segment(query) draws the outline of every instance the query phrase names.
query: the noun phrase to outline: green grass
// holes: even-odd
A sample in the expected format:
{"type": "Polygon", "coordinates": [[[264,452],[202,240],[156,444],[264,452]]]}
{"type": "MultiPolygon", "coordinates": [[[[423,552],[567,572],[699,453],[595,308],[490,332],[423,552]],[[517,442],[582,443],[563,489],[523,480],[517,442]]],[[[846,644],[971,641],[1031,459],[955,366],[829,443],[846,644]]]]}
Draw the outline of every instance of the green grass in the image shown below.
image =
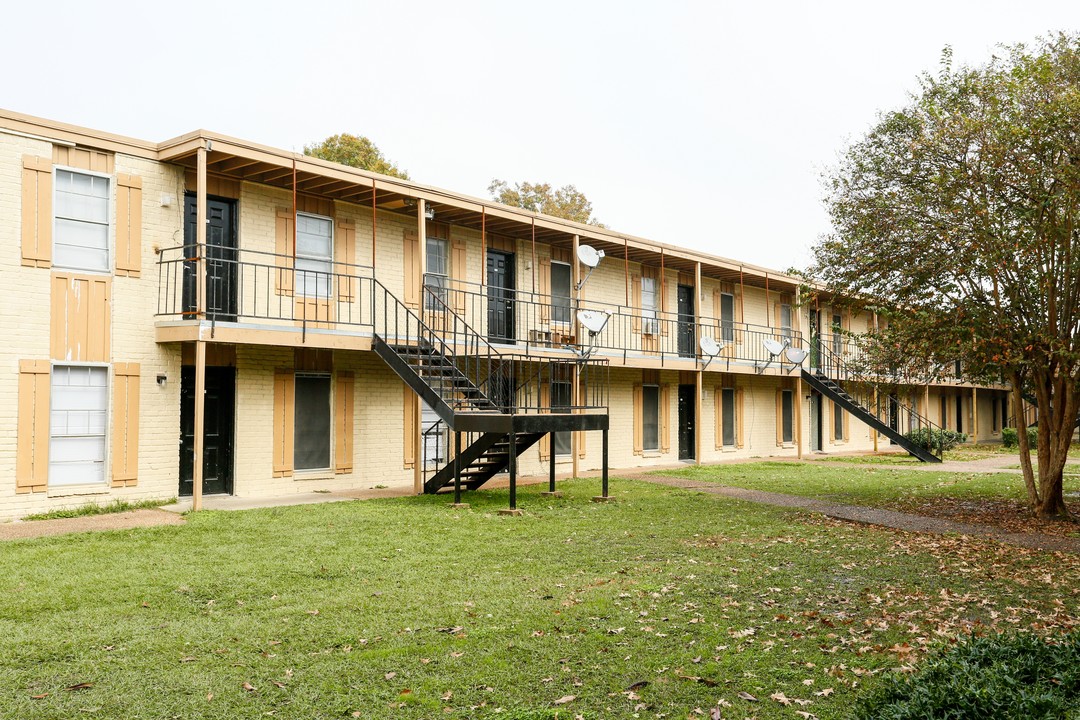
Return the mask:
{"type": "MultiPolygon", "coordinates": [[[[953,538],[914,537],[637,481],[612,481],[617,503],[594,505],[595,481],[567,481],[564,499],[540,498],[541,485],[520,490],[524,518],[498,517],[506,491],[472,493],[473,510],[451,511],[444,496],[190,514],[186,525],[53,537],[4,543],[0,564],[0,717],[199,718],[611,718],[704,717],[720,701],[724,717],[794,718],[797,709],[823,719],[843,717],[861,689],[947,639],[974,630],[1020,627],[1053,634],[1075,620],[1080,568],[1076,560],[953,538]]],[[[805,475],[839,468],[761,463],[762,474],[805,475]]]]}
{"type": "Polygon", "coordinates": [[[29,521],[62,519],[132,511],[132,510],[157,508],[170,503],[175,502],[175,498],[166,498],[162,499],[150,499],[131,502],[121,499],[117,499],[107,504],[89,503],[72,508],[52,511],[45,513],[27,515],[24,519],[29,521]]]}

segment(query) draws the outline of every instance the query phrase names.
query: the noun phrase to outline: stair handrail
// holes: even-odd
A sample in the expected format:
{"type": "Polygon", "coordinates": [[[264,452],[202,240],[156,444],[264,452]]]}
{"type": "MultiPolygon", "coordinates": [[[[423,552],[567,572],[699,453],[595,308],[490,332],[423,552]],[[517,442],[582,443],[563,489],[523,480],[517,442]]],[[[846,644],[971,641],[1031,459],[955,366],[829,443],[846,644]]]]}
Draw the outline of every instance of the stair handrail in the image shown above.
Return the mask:
{"type": "MultiPolygon", "coordinates": [[[[815,347],[818,357],[817,370],[831,380],[839,383],[846,382],[874,385],[881,385],[880,381],[848,367],[841,357],[819,342],[815,347]]],[[[930,431],[924,449],[939,458],[943,458],[942,443],[933,443],[935,433],[939,438],[944,429],[939,425],[931,421],[897,396],[889,395],[915,420],[920,428],[925,427],[930,431]]],[[[875,417],[878,415],[853,397],[851,400],[875,417]]],[[[908,432],[896,431],[906,437],[908,432]]]]}

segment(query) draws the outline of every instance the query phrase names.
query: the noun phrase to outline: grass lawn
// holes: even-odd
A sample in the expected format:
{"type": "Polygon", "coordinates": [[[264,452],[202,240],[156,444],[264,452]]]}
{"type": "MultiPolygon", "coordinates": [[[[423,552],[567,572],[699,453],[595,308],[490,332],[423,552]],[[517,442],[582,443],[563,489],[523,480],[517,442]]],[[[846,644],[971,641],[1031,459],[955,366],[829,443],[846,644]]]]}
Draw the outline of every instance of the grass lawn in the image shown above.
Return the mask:
{"type": "MultiPolygon", "coordinates": [[[[1020,629],[1052,634],[1077,625],[1080,561],[973,540],[894,533],[632,480],[612,480],[617,504],[592,504],[595,481],[566,481],[562,500],[539,498],[540,485],[520,491],[525,518],[499,517],[506,491],[472,493],[473,510],[451,511],[444,496],[193,514],[186,525],[3,543],[0,565],[0,717],[23,718],[513,718],[704,718],[719,704],[725,718],[842,718],[856,693],[886,672],[911,667],[931,647],[971,630],[1020,629]]],[[[759,463],[762,484],[780,490],[809,477],[822,488],[843,488],[818,473],[849,474],[867,488],[865,474],[884,470],[759,463]]],[[[719,470],[734,478],[740,465],[719,470]]]]}

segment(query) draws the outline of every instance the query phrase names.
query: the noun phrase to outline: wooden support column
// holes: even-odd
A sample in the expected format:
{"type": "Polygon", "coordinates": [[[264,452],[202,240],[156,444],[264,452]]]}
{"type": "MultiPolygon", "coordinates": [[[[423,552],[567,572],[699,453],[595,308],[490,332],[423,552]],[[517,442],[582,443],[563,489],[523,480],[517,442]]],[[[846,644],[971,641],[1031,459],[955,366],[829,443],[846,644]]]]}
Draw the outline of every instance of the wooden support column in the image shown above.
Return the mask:
{"type": "MultiPolygon", "coordinates": [[[[700,359],[700,353],[696,346],[693,350],[697,359],[696,366],[695,411],[694,415],[695,423],[695,464],[700,465],[702,461],[702,450],[703,444],[702,440],[703,426],[702,415],[703,371],[700,359]]],[[[701,263],[695,261],[694,288],[694,333],[693,342],[697,345],[701,339],[702,295],[702,286],[701,263]]]]}
{"type": "MultiPolygon", "coordinates": [[[[929,424],[930,420],[929,416],[930,414],[929,384],[926,385],[924,385],[924,390],[923,394],[924,398],[923,407],[923,414],[929,424]]],[[[938,425],[941,425],[940,421],[938,425]]]]}
{"type": "MultiPolygon", "coordinates": [[[[880,416],[878,402],[879,402],[878,393],[878,389],[875,384],[873,391],[873,413],[880,421],[880,416]]],[[[878,452],[878,432],[876,428],[872,428],[873,449],[874,453],[878,452]]]]}
{"type": "MultiPolygon", "coordinates": [[[[582,345],[585,339],[579,336],[582,330],[577,320],[576,314],[580,307],[581,292],[578,286],[580,282],[580,262],[578,258],[578,251],[580,244],[580,237],[575,234],[572,239],[571,266],[571,284],[573,308],[571,319],[572,333],[578,340],[578,345],[582,345]]],[[[579,445],[581,432],[572,432],[572,477],[576,479],[579,474],[579,445]]],[[[575,363],[572,375],[573,384],[571,390],[572,402],[575,407],[583,403],[580,393],[580,367],[575,363]]]]}
{"type": "Polygon", "coordinates": [[[192,511],[199,511],[202,507],[203,473],[205,411],[205,379],[206,357],[206,342],[200,339],[196,343],[194,419],[192,511]]]}
{"type": "MultiPolygon", "coordinates": [[[[202,507],[205,408],[205,385],[206,343],[200,338],[196,344],[193,457],[193,472],[192,511],[199,511],[202,507]]],[[[205,320],[207,307],[206,277],[207,167],[207,151],[205,145],[197,149],[197,186],[196,191],[197,211],[196,215],[197,295],[197,314],[200,324],[205,320]]]]}
{"type": "MultiPolygon", "coordinates": [[[[419,306],[417,310],[419,317],[423,320],[426,301],[426,291],[424,282],[426,274],[426,201],[422,198],[417,201],[417,230],[418,246],[416,250],[418,259],[417,266],[419,275],[416,286],[419,290],[419,306]]],[[[416,449],[416,461],[414,465],[414,492],[420,495],[423,491],[423,474],[425,462],[425,450],[423,438],[421,398],[413,393],[411,402],[414,415],[414,441],[416,449]]]]}
{"type": "Polygon", "coordinates": [[[804,406],[801,374],[796,379],[796,385],[795,396],[793,404],[796,412],[797,456],[801,460],[803,456],[803,435],[802,431],[803,421],[803,408],[804,406]]]}

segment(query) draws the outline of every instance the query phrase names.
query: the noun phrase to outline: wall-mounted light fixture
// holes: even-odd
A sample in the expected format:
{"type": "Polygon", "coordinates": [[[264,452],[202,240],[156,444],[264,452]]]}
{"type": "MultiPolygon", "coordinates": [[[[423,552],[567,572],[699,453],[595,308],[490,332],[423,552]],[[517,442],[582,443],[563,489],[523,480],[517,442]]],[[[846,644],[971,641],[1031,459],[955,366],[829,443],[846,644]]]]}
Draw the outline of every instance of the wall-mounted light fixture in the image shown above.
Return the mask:
{"type": "Polygon", "coordinates": [[[167,382],[167,375],[163,374],[158,374],[156,377],[156,381],[159,386],[164,387],[167,382]]]}

